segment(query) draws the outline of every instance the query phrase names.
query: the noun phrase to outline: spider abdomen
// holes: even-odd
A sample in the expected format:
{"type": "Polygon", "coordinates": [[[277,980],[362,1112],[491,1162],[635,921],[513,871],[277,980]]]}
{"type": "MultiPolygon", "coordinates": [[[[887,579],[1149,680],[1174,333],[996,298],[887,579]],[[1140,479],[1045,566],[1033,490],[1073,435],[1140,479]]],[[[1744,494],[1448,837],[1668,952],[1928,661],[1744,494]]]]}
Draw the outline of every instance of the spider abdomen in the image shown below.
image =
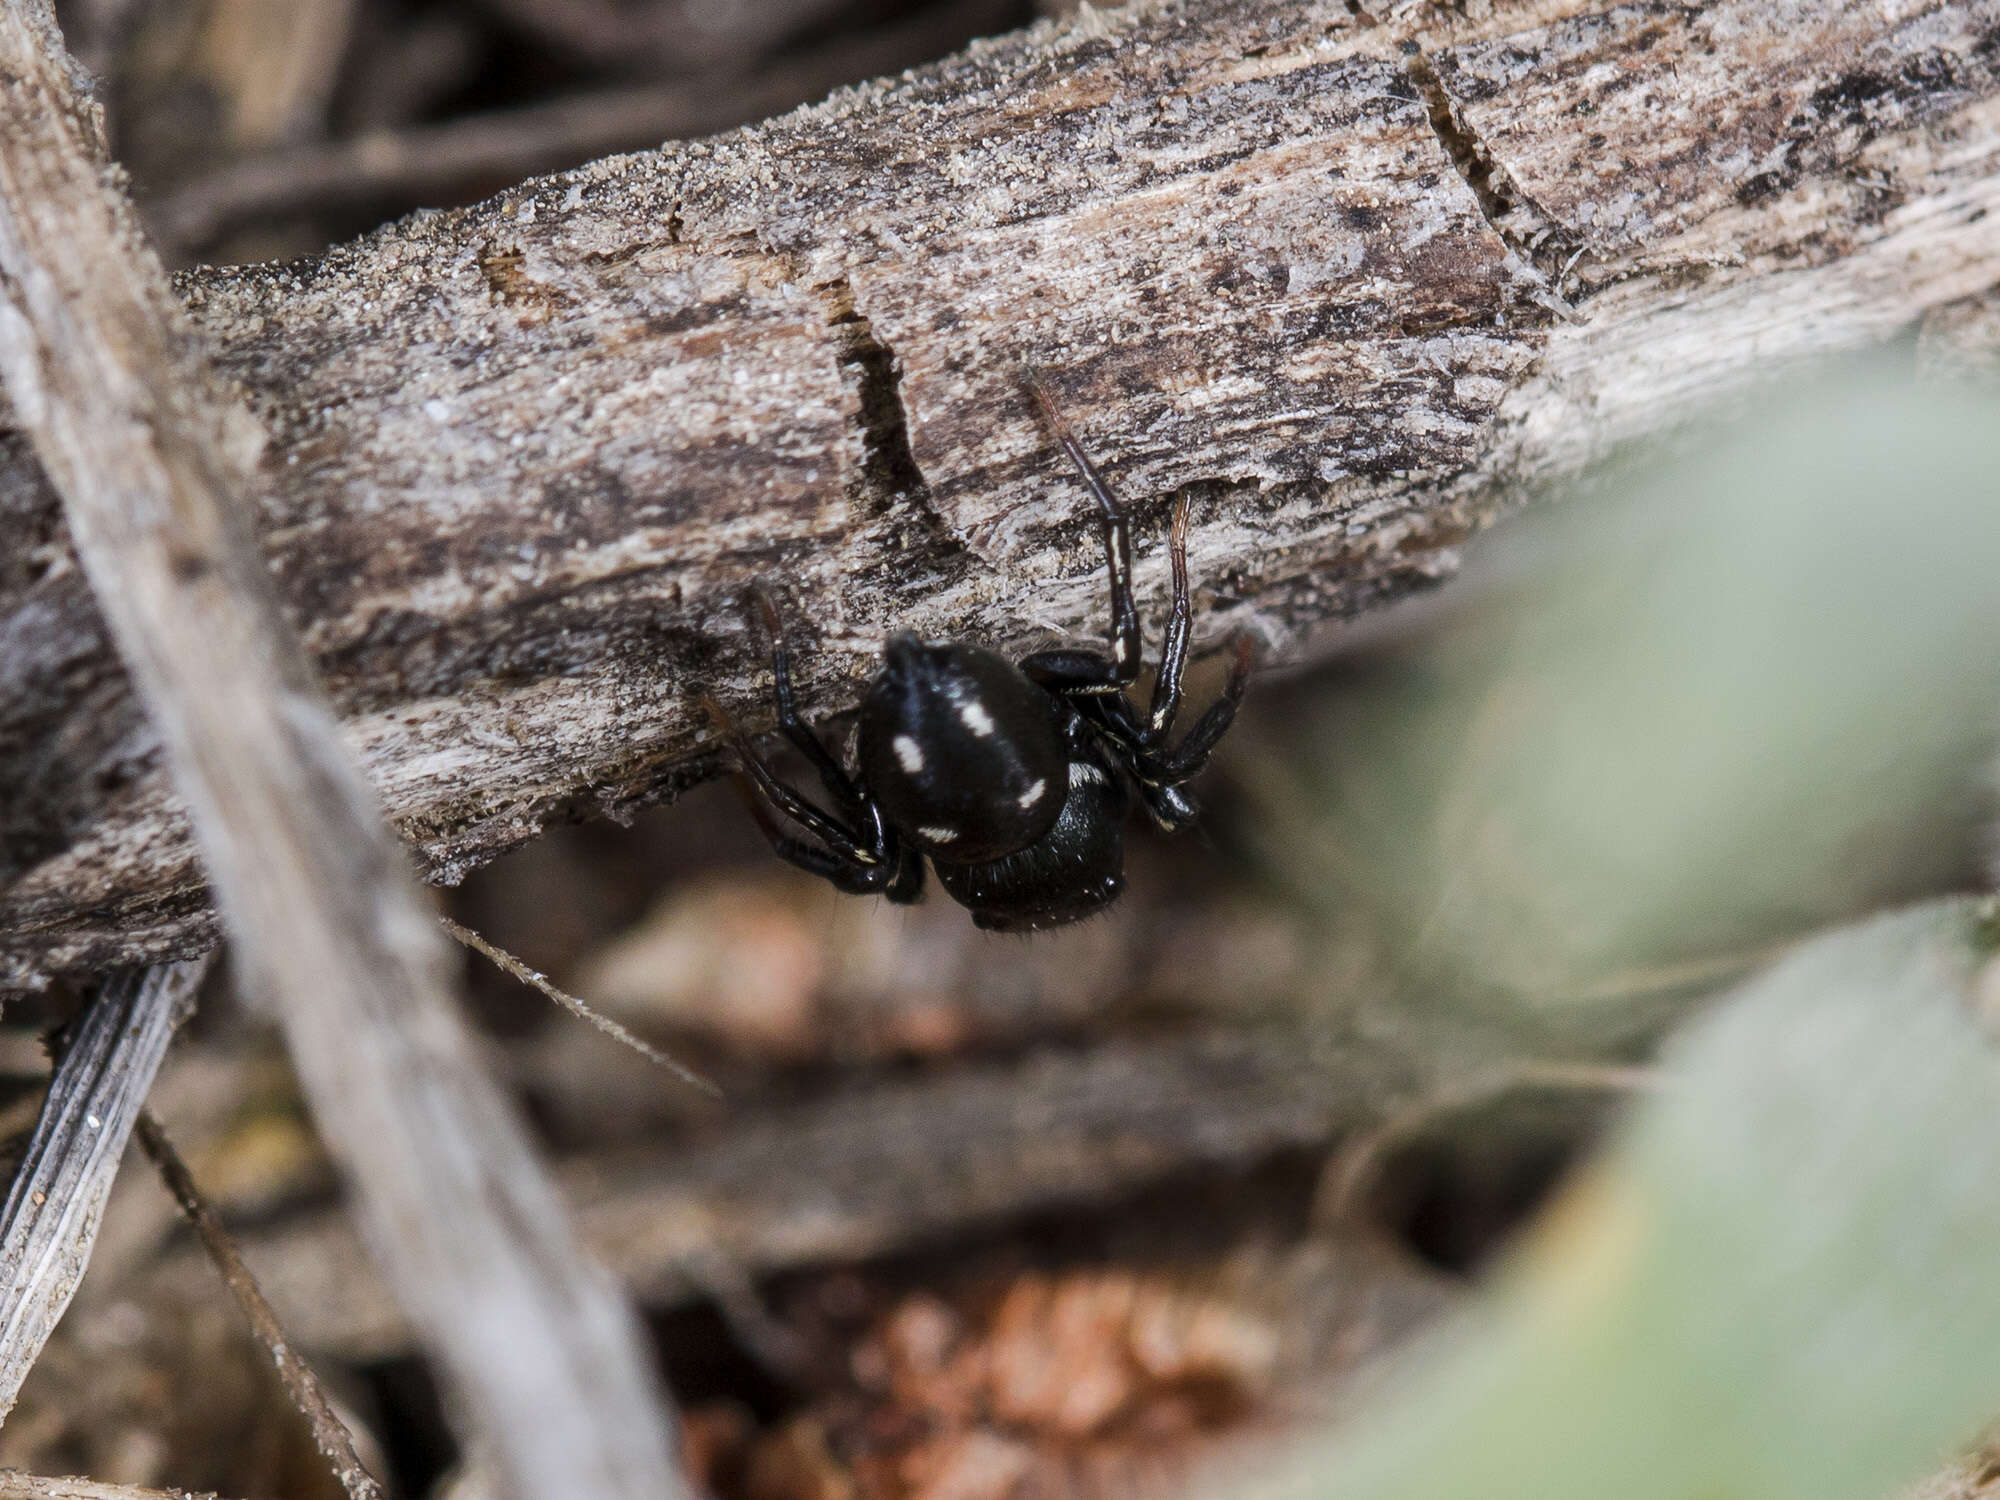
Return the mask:
{"type": "Polygon", "coordinates": [[[1031,931],[1063,925],[1084,918],[1114,901],[1124,888],[1122,836],[1130,798],[1123,779],[1091,757],[1080,756],[1065,767],[1065,796],[1057,820],[1040,839],[1003,857],[980,863],[955,863],[934,854],[931,862],[940,883],[954,899],[970,910],[977,926],[996,931],[1031,931]]]}
{"type": "Polygon", "coordinates": [[[992,651],[960,644],[927,645],[906,634],[888,643],[884,665],[862,705],[858,727],[861,776],[892,825],[934,859],[971,864],[997,859],[1034,846],[1056,825],[1067,796],[1064,721],[1069,711],[1060,700],[1028,680],[1015,665],[992,651]]]}

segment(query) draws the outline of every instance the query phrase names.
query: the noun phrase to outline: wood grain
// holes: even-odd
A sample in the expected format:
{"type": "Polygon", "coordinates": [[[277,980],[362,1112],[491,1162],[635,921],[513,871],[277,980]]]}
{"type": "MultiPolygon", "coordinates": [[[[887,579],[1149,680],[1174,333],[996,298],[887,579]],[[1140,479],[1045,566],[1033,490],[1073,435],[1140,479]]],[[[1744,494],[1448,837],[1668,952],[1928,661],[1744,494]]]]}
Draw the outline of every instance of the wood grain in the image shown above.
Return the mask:
{"type": "MultiPolygon", "coordinates": [[[[415,217],[308,262],[192,273],[180,284],[189,312],[258,418],[265,557],[381,797],[430,878],[449,881],[557,819],[612,814],[670,795],[720,764],[695,695],[712,688],[753,722],[768,722],[765,679],[741,599],[753,579],[776,585],[798,644],[803,701],[820,716],[851,706],[889,630],[973,636],[1009,650],[1101,629],[1101,584],[1088,512],[1013,382],[1020,361],[1036,359],[1137,513],[1141,593],[1159,617],[1164,509],[1188,490],[1202,642],[1243,627],[1283,654],[1315,626],[1451,572],[1455,543],[1487,518],[1719,395],[1823,355],[1884,342],[1932,310],[2000,284],[2000,3],[1973,0],[1880,6],[1752,0],[1592,9],[1555,0],[1473,7],[1190,1],[1084,13],[750,129],[541,178],[477,208],[415,217]]],[[[26,544],[0,556],[0,984],[200,950],[215,924],[180,813],[25,448],[0,439],[0,523],[26,544]]]]}

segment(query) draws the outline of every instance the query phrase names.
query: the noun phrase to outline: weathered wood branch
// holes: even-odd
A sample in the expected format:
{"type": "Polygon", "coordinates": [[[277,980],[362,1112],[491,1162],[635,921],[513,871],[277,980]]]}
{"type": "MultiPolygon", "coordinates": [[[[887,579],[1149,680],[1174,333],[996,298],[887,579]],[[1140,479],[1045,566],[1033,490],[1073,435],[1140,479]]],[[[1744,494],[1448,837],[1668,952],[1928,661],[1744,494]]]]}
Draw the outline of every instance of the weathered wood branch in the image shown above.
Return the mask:
{"type": "Polygon", "coordinates": [[[0,1470],[0,1500],[222,1500],[210,1491],[200,1493],[107,1483],[79,1477],[53,1477],[29,1474],[13,1470],[0,1470]]]}
{"type": "MultiPolygon", "coordinates": [[[[2000,283],[2000,4],[1937,0],[1902,8],[1780,0],[1628,5],[1592,14],[1574,0],[1512,0],[1471,19],[1420,3],[1372,17],[1335,1],[1233,0],[1086,14],[731,136],[600,162],[463,211],[418,217],[299,265],[198,272],[181,283],[189,310],[262,421],[265,557],[387,806],[433,878],[447,880],[560,818],[667,796],[717,764],[694,690],[711,687],[755,719],[766,687],[740,594],[758,576],[781,586],[813,710],[848,707],[892,627],[1022,646],[1051,629],[1096,633],[1101,590],[1089,517],[1013,383],[1019,360],[1038,360],[1140,515],[1141,583],[1157,604],[1165,497],[1190,488],[1204,635],[1247,625],[1275,643],[1451,566],[1450,544],[1509,500],[1785,361],[1881,342],[1932,309],[2000,283]]],[[[0,556],[0,986],[54,971],[193,952],[212,939],[214,921],[181,814],[25,448],[0,456],[0,520],[26,544],[0,556]]]]}
{"type": "Polygon", "coordinates": [[[371,793],[344,745],[253,542],[242,453],[231,443],[232,413],[85,128],[53,34],[0,6],[0,371],[64,509],[79,560],[161,741],[222,907],[245,988],[273,1008],[322,1137],[344,1172],[354,1211],[390,1285],[447,1376],[463,1420],[515,1500],[551,1495],[644,1500],[684,1495],[653,1367],[622,1293],[578,1248],[559,1197],[501,1092],[484,1073],[450,994],[447,948],[371,793]]]}

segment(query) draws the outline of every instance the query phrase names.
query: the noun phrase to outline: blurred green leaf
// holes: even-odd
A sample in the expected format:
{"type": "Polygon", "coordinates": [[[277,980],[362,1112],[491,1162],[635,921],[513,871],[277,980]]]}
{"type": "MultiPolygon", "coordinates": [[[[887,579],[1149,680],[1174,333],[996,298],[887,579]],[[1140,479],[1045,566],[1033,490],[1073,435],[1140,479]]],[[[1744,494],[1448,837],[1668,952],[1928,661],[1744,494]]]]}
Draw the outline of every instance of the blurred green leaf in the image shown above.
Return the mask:
{"type": "Polygon", "coordinates": [[[1320,699],[1293,728],[1283,757],[1312,768],[1267,810],[1267,844],[1297,885],[1332,903],[1366,906],[1421,973],[1556,1008],[1710,973],[1715,956],[1743,954],[1894,902],[1966,887],[1976,872],[2000,732],[2000,410],[1990,388],[1956,390],[1864,368],[1803,389],[1672,455],[1632,455],[1592,498],[1555,505],[1500,532],[1456,588],[1486,602],[1397,668],[1320,699]]]}
{"type": "Polygon", "coordinates": [[[1730,997],[1670,1055],[1671,1086],[1644,1107],[1606,1160],[1570,1192],[1525,1249],[1480,1324],[1467,1328],[1284,1478],[1255,1489],[1266,1500],[1872,1500],[1942,1461],[2000,1408],[2000,1064],[1969,999],[1988,936],[1969,902],[1915,908],[1813,941],[1730,997]]]}

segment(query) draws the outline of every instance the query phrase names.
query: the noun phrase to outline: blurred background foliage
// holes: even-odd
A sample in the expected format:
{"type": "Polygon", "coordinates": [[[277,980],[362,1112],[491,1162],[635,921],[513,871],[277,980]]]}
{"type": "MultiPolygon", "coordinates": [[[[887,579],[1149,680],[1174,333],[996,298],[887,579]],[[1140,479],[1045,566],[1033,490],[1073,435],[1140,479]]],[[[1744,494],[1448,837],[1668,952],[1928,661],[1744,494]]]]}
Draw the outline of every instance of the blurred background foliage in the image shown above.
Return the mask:
{"type": "Polygon", "coordinates": [[[1394,955],[1402,999],[1503,1017],[1529,1035],[1574,1045],[1651,1027],[1749,970],[1664,1051],[1661,1087],[1550,1213],[1492,1302],[1387,1397],[1286,1492],[1348,1496],[1863,1498],[1920,1476],[2000,1410],[2000,1282],[1990,1262],[2000,1219],[2000,1064],[1991,1047],[2000,983],[1992,905],[1945,900],[1815,935],[1896,904],[1990,883],[2000,758],[2000,408],[1991,389],[1922,381],[1885,361],[1814,376],[1603,472],[1589,491],[1503,529],[1454,590],[1449,617],[1343,688],[1315,695],[1261,747],[1254,828],[1266,858],[1305,899],[1365,907],[1394,955]]]}
{"type": "MultiPolygon", "coordinates": [[[[2000,1013],[1987,910],[2000,805],[2000,400],[1990,374],[1946,384],[1909,345],[1859,367],[1775,374],[1763,394],[1613,462],[1467,547],[1464,574],[1435,593],[1333,631],[1315,661],[1265,674],[1202,792],[1200,833],[1171,843],[1134,829],[1131,893],[1107,919],[1024,943],[979,935],[948,902],[907,911],[843,897],[777,864],[724,785],[634,822],[560,829],[448,893],[450,912],[720,1081],[721,1101],[692,1092],[470,959],[467,999],[601,1244],[640,1296],[686,1414],[690,1464],[723,1500],[991,1500],[1183,1493],[1665,1500],[2000,1495],[2000,1471],[1970,1446],[2000,1409],[1993,1030],[2000,1013]]],[[[66,0],[63,25],[103,86],[117,153],[171,262],[303,255],[412,208],[468,201],[537,172],[758,118],[1032,19],[1022,0],[66,0]]],[[[0,1438],[0,1464],[252,1496],[331,1494],[307,1441],[158,1187],[126,1171],[89,1279],[0,1438]]],[[[170,1062],[155,1103],[399,1494],[474,1496],[422,1360],[369,1277],[274,1039],[218,985],[170,1062]]],[[[18,1142],[38,1101],[57,998],[0,1029],[0,1130],[18,1142]]]]}
{"type": "Polygon", "coordinates": [[[1374,680],[1307,696],[1265,751],[1254,783],[1267,859],[1310,901],[1367,904],[1421,985],[1512,999],[1553,1026],[1615,1024],[1627,1002],[1706,981],[1826,923],[1979,880],[1993,803],[2000,650],[2000,427],[1991,391],[1912,381],[1885,363],[1817,377],[1608,467],[1586,492],[1502,528],[1437,604],[1447,618],[1366,669],[1374,680]]]}
{"type": "Polygon", "coordinates": [[[533,175],[750,122],[823,97],[837,87],[913,67],[1034,19],[1032,0],[56,0],[70,48],[102,81],[116,157],[130,173],[141,211],[169,264],[284,259],[351,237],[414,208],[473,202],[533,175]]]}
{"type": "Polygon", "coordinates": [[[1791,955],[1730,994],[1662,1060],[1670,1082],[1566,1193],[1522,1248],[1505,1284],[1423,1369],[1406,1373],[1347,1442],[1302,1463],[1292,1482],[1259,1493],[1369,1497],[1742,1497],[1746,1500],[1867,1500],[1932,1470],[2000,1410],[2000,1285],[1990,1255],[2000,1230],[2000,1063],[1969,999],[1997,934],[1963,901],[1919,906],[1805,942],[1791,955]]]}

